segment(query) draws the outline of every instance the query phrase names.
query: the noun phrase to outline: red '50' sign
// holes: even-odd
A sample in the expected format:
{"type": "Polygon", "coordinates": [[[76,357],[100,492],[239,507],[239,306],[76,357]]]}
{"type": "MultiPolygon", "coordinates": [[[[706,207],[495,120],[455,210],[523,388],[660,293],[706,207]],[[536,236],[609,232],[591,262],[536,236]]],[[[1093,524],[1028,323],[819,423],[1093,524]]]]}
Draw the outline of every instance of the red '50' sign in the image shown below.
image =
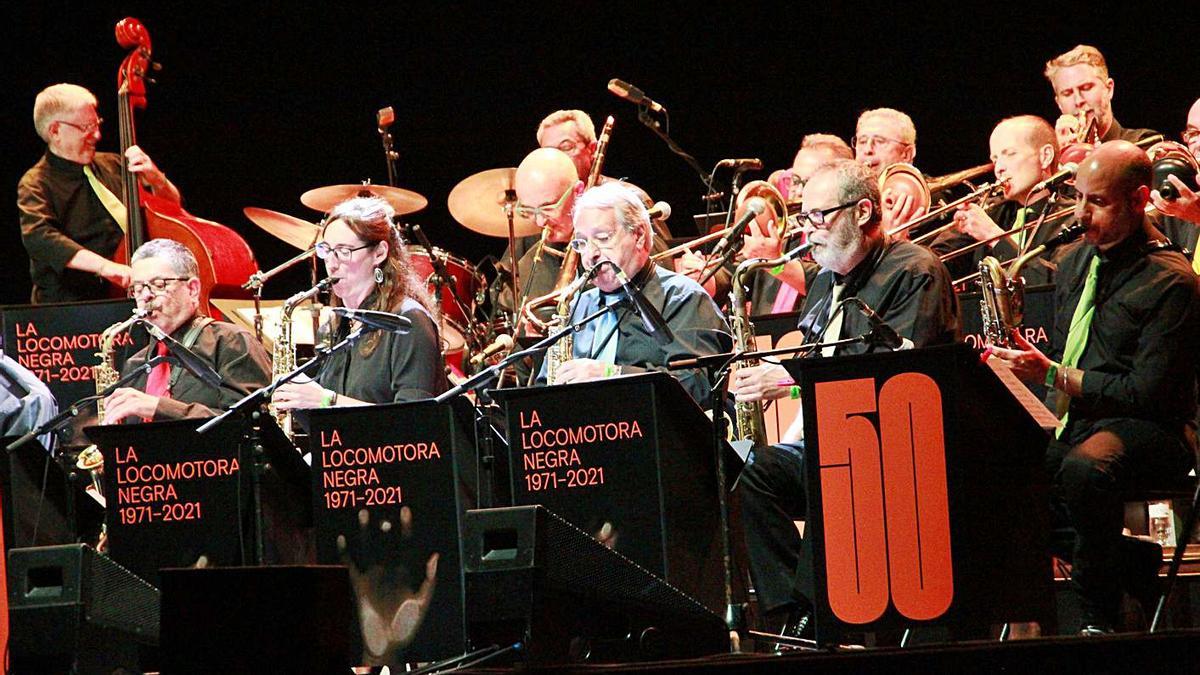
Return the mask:
{"type": "Polygon", "coordinates": [[[877,402],[875,379],[867,378],[815,384],[815,404],[818,434],[828,597],[834,616],[848,624],[865,624],[879,619],[891,602],[902,616],[912,620],[928,620],[943,615],[954,599],[941,395],[935,380],[918,373],[902,373],[889,378],[880,389],[877,402]],[[864,415],[878,411],[878,428],[864,415]]]}

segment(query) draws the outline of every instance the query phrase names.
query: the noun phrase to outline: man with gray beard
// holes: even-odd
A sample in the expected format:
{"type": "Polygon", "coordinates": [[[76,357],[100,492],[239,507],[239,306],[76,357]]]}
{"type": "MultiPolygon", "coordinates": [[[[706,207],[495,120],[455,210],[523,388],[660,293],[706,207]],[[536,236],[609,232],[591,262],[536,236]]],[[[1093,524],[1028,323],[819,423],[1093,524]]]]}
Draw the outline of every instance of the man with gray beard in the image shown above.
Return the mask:
{"type": "MultiPolygon", "coordinates": [[[[891,327],[918,347],[950,343],[958,338],[957,305],[947,270],[931,251],[901,239],[888,240],[881,222],[880,197],[876,178],[868,167],[854,160],[836,160],[817,169],[803,190],[805,211],[799,215],[814,245],[813,256],[821,268],[809,288],[800,325],[808,342],[827,342],[868,333],[870,325],[864,314],[849,304],[840,312],[834,311],[842,301],[855,296],[871,307],[891,327]]],[[[806,517],[807,501],[803,481],[804,447],[799,415],[779,445],[755,448],[736,486],[742,502],[742,514],[752,578],[758,596],[762,629],[798,636],[807,620],[808,599],[796,590],[798,573],[807,579],[807,564],[802,571],[801,540],[793,521],[806,517]]],[[[765,364],[737,370],[730,390],[740,402],[783,398],[797,392],[782,365],[765,364]]],[[[875,344],[857,343],[822,350],[813,357],[856,355],[873,352],[878,348],[875,344]]]]}

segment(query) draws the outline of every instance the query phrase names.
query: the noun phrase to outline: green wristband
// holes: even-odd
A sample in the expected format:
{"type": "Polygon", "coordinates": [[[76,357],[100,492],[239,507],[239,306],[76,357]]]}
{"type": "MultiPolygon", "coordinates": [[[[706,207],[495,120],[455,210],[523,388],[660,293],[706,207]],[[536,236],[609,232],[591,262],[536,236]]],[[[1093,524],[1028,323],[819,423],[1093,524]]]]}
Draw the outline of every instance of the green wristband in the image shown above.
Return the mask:
{"type": "Polygon", "coordinates": [[[321,402],[321,407],[325,408],[334,406],[337,399],[337,392],[330,390],[326,390],[321,402]]]}
{"type": "Polygon", "coordinates": [[[789,397],[794,400],[801,398],[801,393],[799,385],[792,385],[789,389],[789,397]]]}
{"type": "Polygon", "coordinates": [[[1044,383],[1047,387],[1054,388],[1056,379],[1060,364],[1053,362],[1051,362],[1044,380],[1044,383]]]}
{"type": "Polygon", "coordinates": [[[782,263],[768,270],[772,276],[777,276],[783,272],[786,267],[786,263],[782,263]]]}

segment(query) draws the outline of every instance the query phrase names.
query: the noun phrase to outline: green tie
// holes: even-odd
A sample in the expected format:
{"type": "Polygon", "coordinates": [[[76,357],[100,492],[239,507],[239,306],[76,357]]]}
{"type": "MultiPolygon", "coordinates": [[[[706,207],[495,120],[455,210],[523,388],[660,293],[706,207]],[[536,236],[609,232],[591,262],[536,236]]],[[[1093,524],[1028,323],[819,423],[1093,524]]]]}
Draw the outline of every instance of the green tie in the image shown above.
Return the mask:
{"type": "Polygon", "coordinates": [[[127,211],[121,200],[101,182],[89,166],[85,164],[83,171],[91,187],[105,208],[115,220],[123,232],[127,230],[127,211]]]}
{"type": "Polygon", "coordinates": [[[1194,271],[1198,274],[1200,274],[1200,241],[1199,239],[1195,247],[1196,247],[1196,251],[1193,256],[1192,266],[1194,271]]]}
{"type": "MultiPolygon", "coordinates": [[[[1097,254],[1090,262],[1086,281],[1073,315],[1066,341],[1061,368],[1076,367],[1085,349],[1095,308],[1094,300],[1096,291],[1100,259],[1097,254]]],[[[1061,436],[1066,424],[1070,397],[1064,393],[1058,398],[1057,411],[1064,426],[1057,431],[1056,438],[1061,436]]]]}
{"type": "Polygon", "coordinates": [[[1016,232],[1016,239],[1018,255],[1024,248],[1026,237],[1026,232],[1020,229],[1025,225],[1027,212],[1027,208],[1023,207],[1018,209],[1015,219],[1011,228],[1012,231],[1016,232]]]}

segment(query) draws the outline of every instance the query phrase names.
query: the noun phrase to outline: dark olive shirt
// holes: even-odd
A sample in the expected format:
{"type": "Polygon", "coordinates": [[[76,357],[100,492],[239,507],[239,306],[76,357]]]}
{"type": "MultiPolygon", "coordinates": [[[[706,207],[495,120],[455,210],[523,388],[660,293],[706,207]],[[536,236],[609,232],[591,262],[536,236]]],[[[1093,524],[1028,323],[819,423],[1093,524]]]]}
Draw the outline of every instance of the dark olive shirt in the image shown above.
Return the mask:
{"type": "Polygon", "coordinates": [[[1071,323],[1093,257],[1101,255],[1095,298],[1095,311],[1078,367],[1083,370],[1082,396],[1072,398],[1064,441],[1075,444],[1093,433],[1109,419],[1132,418],[1158,423],[1168,432],[1182,434],[1184,425],[1193,418],[1196,407],[1196,349],[1200,342],[1200,291],[1189,261],[1178,251],[1162,245],[1166,238],[1154,229],[1149,236],[1141,228],[1123,242],[1102,255],[1095,246],[1078,243],[1064,253],[1056,284],[1055,324],[1050,359],[1061,361],[1071,323]]]}
{"type": "MultiPolygon", "coordinates": [[[[321,385],[342,395],[370,403],[387,403],[417,400],[436,396],[448,388],[443,358],[441,354],[437,328],[429,314],[415,300],[406,299],[397,312],[413,322],[407,334],[382,332],[374,349],[364,356],[365,339],[356,345],[342,349],[328,359],[315,379],[321,385]]],[[[349,322],[341,321],[335,332],[338,340],[348,334],[349,322]]]]}
{"type": "MultiPolygon", "coordinates": [[[[107,282],[90,273],[67,269],[66,265],[80,249],[87,249],[105,258],[111,258],[122,240],[123,232],[95,193],[83,172],[83,165],[59,157],[48,151],[20,180],[17,191],[22,240],[30,258],[30,271],[33,284],[32,303],[81,301],[106,298],[109,288],[107,282]]],[[[120,156],[110,153],[97,153],[91,166],[100,181],[118,197],[123,193],[120,156]]]]}
{"type": "Polygon", "coordinates": [[[1123,127],[1114,117],[1109,129],[1105,135],[1101,138],[1102,143],[1114,140],[1125,140],[1131,142],[1136,142],[1158,134],[1158,132],[1151,129],[1128,129],[1123,127]]]}

